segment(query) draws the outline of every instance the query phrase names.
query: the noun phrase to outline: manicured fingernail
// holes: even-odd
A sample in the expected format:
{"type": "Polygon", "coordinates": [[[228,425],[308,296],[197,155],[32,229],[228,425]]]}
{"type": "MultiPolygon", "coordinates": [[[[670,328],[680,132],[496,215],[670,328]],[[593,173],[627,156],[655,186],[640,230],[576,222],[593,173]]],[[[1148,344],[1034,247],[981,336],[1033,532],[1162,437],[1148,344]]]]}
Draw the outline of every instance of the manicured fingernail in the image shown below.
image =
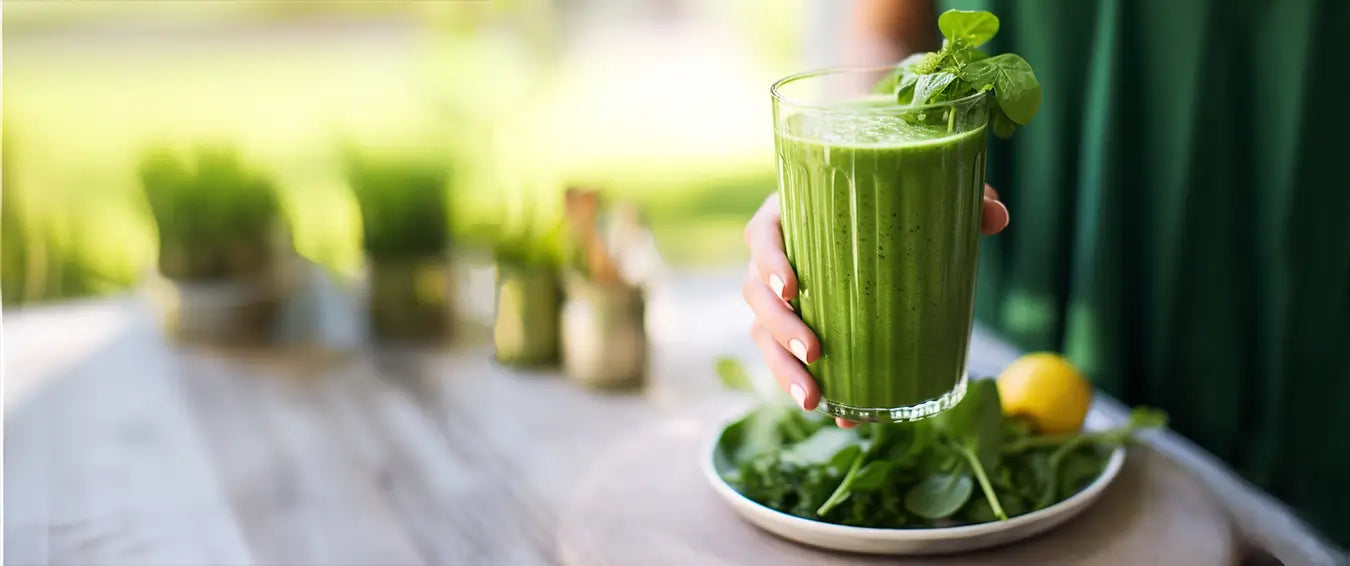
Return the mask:
{"type": "Polygon", "coordinates": [[[799,384],[792,384],[789,389],[790,394],[796,402],[798,406],[807,411],[806,404],[806,393],[803,387],[799,384]]]}
{"type": "Polygon", "coordinates": [[[783,298],[783,292],[785,285],[783,279],[776,274],[771,274],[769,278],[769,284],[772,290],[779,298],[783,298]]]}
{"type": "Polygon", "coordinates": [[[803,342],[798,339],[794,338],[789,340],[788,346],[791,353],[803,363],[807,363],[807,351],[803,342]]]}

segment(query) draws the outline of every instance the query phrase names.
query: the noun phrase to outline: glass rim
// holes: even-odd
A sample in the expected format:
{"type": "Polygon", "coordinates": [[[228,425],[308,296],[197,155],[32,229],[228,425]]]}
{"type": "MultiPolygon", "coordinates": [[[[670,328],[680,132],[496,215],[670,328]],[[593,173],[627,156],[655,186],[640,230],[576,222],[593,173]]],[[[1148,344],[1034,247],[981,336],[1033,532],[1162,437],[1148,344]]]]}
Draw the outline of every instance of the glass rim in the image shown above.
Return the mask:
{"type": "MultiPolygon", "coordinates": [[[[837,107],[828,104],[806,103],[787,97],[781,92],[781,88],[789,84],[800,80],[838,74],[870,72],[880,71],[887,72],[897,69],[893,64],[885,66],[860,66],[819,68],[791,74],[776,81],[770,87],[770,94],[776,102],[803,109],[840,111],[837,107]]],[[[950,107],[974,101],[990,93],[986,91],[979,91],[955,100],[938,102],[915,106],[897,106],[896,110],[902,110],[906,112],[921,111],[930,109],[950,107]]]]}

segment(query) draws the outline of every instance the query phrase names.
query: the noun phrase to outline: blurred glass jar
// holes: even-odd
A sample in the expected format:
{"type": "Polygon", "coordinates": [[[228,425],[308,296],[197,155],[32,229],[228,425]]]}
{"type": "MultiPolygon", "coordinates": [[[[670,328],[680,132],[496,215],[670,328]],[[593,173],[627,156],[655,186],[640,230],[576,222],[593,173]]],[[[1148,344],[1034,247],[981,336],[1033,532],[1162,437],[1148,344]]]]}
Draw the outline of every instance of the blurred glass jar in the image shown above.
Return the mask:
{"type": "Polygon", "coordinates": [[[147,287],[151,298],[158,308],[162,326],[167,337],[176,342],[218,346],[267,345],[277,343],[282,337],[281,324],[286,304],[304,284],[306,275],[300,260],[291,249],[282,229],[264,247],[245,245],[236,250],[236,257],[248,257],[247,267],[237,267],[209,277],[182,276],[170,250],[162,251],[159,271],[150,277],[147,287]]]}
{"type": "Polygon", "coordinates": [[[496,263],[495,312],[493,332],[495,359],[505,364],[522,367],[555,365],[559,360],[559,309],[561,293],[556,269],[552,265],[500,260],[496,263]]]}
{"type": "Polygon", "coordinates": [[[446,258],[434,255],[421,257],[367,258],[366,266],[367,284],[367,317],[371,338],[377,342],[398,343],[445,344],[453,338],[455,321],[453,276],[450,263],[446,258]]]}
{"type": "Polygon", "coordinates": [[[565,281],[566,296],[562,312],[562,351],[564,371],[568,378],[591,387],[610,389],[634,388],[643,385],[646,376],[648,347],[645,326],[645,299],[642,289],[625,283],[600,283],[571,271],[565,281]]]}

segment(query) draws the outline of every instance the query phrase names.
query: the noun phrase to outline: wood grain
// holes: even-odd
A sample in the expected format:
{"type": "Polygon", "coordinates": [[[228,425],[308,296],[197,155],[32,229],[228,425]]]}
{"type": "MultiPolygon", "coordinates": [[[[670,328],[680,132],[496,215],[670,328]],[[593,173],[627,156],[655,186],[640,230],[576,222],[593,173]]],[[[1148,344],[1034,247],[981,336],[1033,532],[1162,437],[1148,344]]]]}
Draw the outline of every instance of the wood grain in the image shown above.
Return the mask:
{"type": "Polygon", "coordinates": [[[238,564],[252,561],[233,519],[197,429],[175,389],[163,347],[146,324],[135,324],[117,339],[68,373],[37,391],[24,405],[6,411],[5,476],[6,564],[238,564]]]}
{"type": "MultiPolygon", "coordinates": [[[[516,372],[492,363],[486,329],[467,322],[459,347],[448,351],[293,348],[271,351],[216,351],[170,347],[161,340],[145,305],[132,297],[55,309],[37,325],[5,323],[6,334],[29,332],[23,344],[44,344],[43,353],[6,358],[6,377],[31,375],[5,419],[5,559],[7,564],[368,564],[525,565],[631,563],[732,564],[802,561],[823,564],[869,563],[876,560],[811,551],[762,533],[728,515],[697,477],[694,457],[677,438],[643,438],[642,430],[695,431],[716,421],[711,409],[728,401],[710,367],[717,356],[732,355],[750,362],[758,358],[746,335],[750,315],[736,294],[736,274],[673,273],[649,293],[648,333],[652,342],[650,378],[645,389],[628,395],[587,390],[552,372],[516,372]],[[664,465],[620,483],[601,473],[639,448],[664,465]],[[50,359],[67,351],[78,360],[50,359]]],[[[331,287],[306,299],[325,301],[324,333],[341,338],[357,335],[352,307],[331,287]]],[[[971,370],[984,375],[998,370],[1016,351],[977,330],[972,349],[971,370]]],[[[1110,548],[1108,530],[1092,543],[1063,541],[1060,554],[1090,564],[1099,557],[1081,548],[1110,548]]],[[[468,305],[490,303],[491,284],[477,287],[487,297],[461,297],[468,305]]],[[[1189,481],[1181,470],[1159,467],[1165,479],[1189,481]]],[[[756,378],[771,384],[762,366],[751,363],[756,378]]],[[[1278,516],[1281,510],[1268,504],[1263,511],[1278,516]]]]}

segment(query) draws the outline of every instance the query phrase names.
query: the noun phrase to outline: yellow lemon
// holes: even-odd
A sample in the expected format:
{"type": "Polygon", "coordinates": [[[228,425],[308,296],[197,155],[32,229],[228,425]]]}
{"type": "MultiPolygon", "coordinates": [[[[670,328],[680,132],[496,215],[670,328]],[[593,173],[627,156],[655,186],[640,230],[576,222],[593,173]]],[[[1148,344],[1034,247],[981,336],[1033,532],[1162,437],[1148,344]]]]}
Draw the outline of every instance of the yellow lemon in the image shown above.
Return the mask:
{"type": "Polygon", "coordinates": [[[1003,414],[1026,419],[1036,432],[1050,434],[1075,432],[1080,429],[1090,406],[1093,389],[1077,368],[1060,355],[1047,352],[1026,354],[1004,369],[997,379],[1003,414]]]}

